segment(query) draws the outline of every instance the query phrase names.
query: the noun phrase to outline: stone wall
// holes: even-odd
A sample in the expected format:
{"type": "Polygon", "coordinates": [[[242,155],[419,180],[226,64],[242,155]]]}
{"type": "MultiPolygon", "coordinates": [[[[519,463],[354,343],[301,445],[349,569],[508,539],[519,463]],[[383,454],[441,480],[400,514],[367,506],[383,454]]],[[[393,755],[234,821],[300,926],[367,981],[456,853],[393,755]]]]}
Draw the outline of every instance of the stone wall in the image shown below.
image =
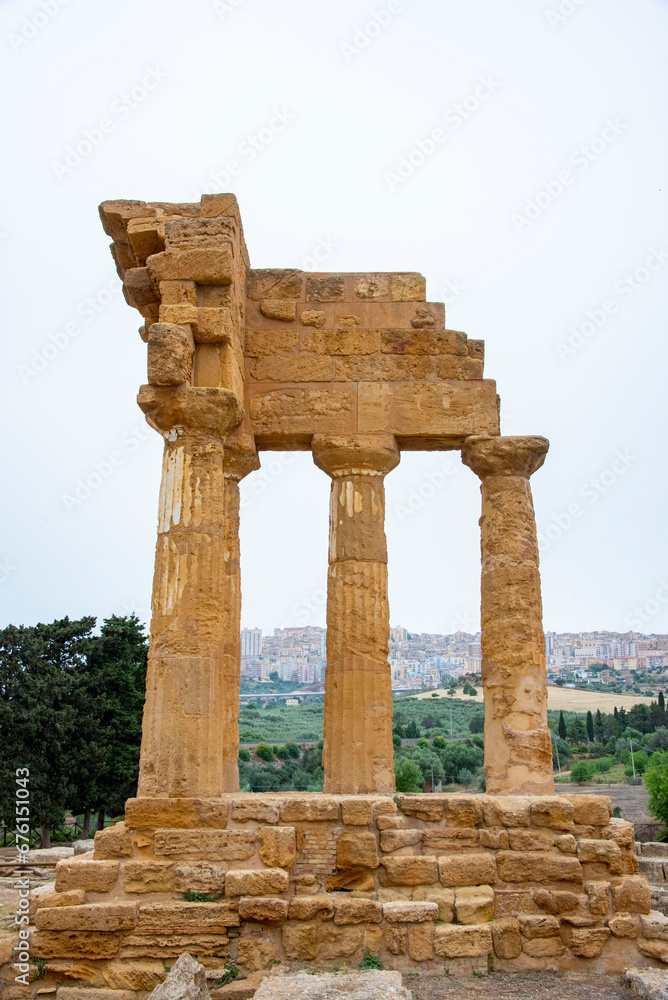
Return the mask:
{"type": "Polygon", "coordinates": [[[95,852],[58,863],[54,891],[41,892],[34,900],[32,954],[47,960],[47,974],[117,989],[149,989],[164,977],[164,964],[187,950],[211,969],[231,957],[245,973],[280,963],[358,966],[366,951],[381,957],[385,968],[416,969],[507,968],[601,969],[609,973],[668,959],[668,919],[650,911],[650,888],[638,871],[631,824],[611,817],[610,800],[594,795],[515,797],[444,795],[349,796],[284,793],[275,795],[237,794],[217,799],[133,799],[127,803],[126,821],[96,835],[95,852]],[[197,902],[183,897],[193,893],[206,894],[197,902]]]}

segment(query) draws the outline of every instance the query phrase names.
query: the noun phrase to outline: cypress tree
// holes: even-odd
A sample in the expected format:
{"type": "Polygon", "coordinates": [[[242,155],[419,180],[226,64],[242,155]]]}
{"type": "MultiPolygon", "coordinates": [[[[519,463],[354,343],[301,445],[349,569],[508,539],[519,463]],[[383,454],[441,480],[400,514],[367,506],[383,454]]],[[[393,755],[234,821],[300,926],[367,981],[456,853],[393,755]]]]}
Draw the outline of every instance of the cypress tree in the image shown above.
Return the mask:
{"type": "Polygon", "coordinates": [[[592,713],[588,709],[586,719],[586,725],[587,735],[590,742],[594,742],[594,726],[592,713]]]}
{"type": "Polygon", "coordinates": [[[659,691],[658,698],[658,704],[661,712],[665,712],[665,701],[663,691],[659,691]]]}
{"type": "Polygon", "coordinates": [[[561,739],[564,740],[566,739],[566,733],[567,733],[565,720],[563,715],[563,711],[560,711],[559,717],[558,728],[558,734],[561,739]]]}

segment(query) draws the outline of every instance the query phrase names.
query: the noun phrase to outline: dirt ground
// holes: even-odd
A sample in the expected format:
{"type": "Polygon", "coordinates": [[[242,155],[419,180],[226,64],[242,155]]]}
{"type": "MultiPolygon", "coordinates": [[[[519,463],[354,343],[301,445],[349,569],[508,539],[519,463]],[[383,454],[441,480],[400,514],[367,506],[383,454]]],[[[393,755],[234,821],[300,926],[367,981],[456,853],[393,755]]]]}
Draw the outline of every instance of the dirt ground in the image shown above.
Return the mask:
{"type": "Polygon", "coordinates": [[[632,1000],[634,994],[622,984],[619,976],[609,977],[598,974],[573,974],[542,971],[519,973],[490,973],[479,978],[474,977],[468,978],[404,974],[404,985],[413,993],[413,1000],[506,1000],[518,1000],[526,998],[530,1000],[632,1000]]]}

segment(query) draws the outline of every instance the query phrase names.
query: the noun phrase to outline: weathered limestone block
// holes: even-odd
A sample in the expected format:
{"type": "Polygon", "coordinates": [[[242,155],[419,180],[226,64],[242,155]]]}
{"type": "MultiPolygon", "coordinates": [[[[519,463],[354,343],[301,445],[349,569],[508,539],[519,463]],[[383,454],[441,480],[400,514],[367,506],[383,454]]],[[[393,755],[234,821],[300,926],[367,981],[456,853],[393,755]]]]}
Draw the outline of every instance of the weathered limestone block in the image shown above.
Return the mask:
{"type": "Polygon", "coordinates": [[[313,961],[316,957],[318,942],[318,925],[314,923],[286,923],[282,929],[282,941],[286,956],[290,960],[313,961]]]}
{"type": "Polygon", "coordinates": [[[238,945],[238,952],[237,963],[245,970],[252,972],[270,967],[276,957],[277,951],[275,943],[271,939],[252,937],[240,937],[238,945]]]}
{"type": "Polygon", "coordinates": [[[438,908],[438,920],[445,922],[452,922],[454,910],[454,890],[437,886],[432,887],[428,886],[416,886],[412,893],[413,900],[418,901],[425,901],[437,903],[438,908]]]}
{"type": "Polygon", "coordinates": [[[325,302],[345,300],[345,287],[343,278],[338,275],[332,275],[330,276],[307,276],[306,285],[306,301],[325,302]]]}
{"type": "Polygon", "coordinates": [[[144,828],[155,828],[184,829],[207,828],[224,829],[227,825],[228,801],[217,799],[195,798],[137,798],[127,800],[125,808],[126,826],[131,829],[144,828]]]}
{"type": "Polygon", "coordinates": [[[231,870],[227,872],[225,880],[225,893],[228,897],[252,895],[257,896],[280,894],[288,890],[289,882],[289,875],[281,868],[267,868],[263,870],[231,870]]]}
{"type": "Polygon", "coordinates": [[[247,284],[247,295],[249,299],[258,301],[269,296],[284,299],[301,299],[303,295],[304,273],[293,269],[253,269],[248,271],[247,284]]]}
{"type": "Polygon", "coordinates": [[[643,936],[648,939],[668,941],[668,918],[661,912],[652,910],[648,915],[643,915],[640,919],[643,936]]]}
{"type": "Polygon", "coordinates": [[[522,937],[528,939],[557,937],[560,933],[560,923],[558,918],[550,915],[530,914],[522,914],[517,917],[522,937]]]}
{"type": "Polygon", "coordinates": [[[504,829],[483,829],[479,830],[480,846],[484,848],[499,850],[507,850],[509,847],[508,831],[504,829]]]}
{"type": "Polygon", "coordinates": [[[598,915],[607,915],[609,908],[609,898],[610,884],[607,882],[584,882],[584,888],[589,900],[589,909],[591,913],[598,915]]]}
{"type": "Polygon", "coordinates": [[[176,860],[190,861],[194,860],[217,861],[247,860],[254,855],[256,847],[256,835],[254,831],[238,830],[215,830],[211,829],[191,830],[162,830],[155,831],[155,854],[157,858],[167,857],[176,860]]]}
{"type": "Polygon", "coordinates": [[[281,818],[284,823],[305,822],[334,822],[339,819],[340,803],[335,797],[323,795],[311,795],[307,797],[290,799],[285,800],[281,808],[281,818]]]}
{"type": "Polygon", "coordinates": [[[384,930],[385,942],[388,950],[393,954],[397,955],[406,953],[407,945],[407,930],[404,926],[398,925],[391,925],[384,930]]]}
{"type": "Polygon", "coordinates": [[[118,950],[120,938],[118,934],[92,931],[62,931],[38,930],[31,935],[31,951],[34,956],[46,959],[52,958],[61,959],[109,959],[114,957],[118,950]]]}
{"type": "Polygon", "coordinates": [[[224,932],[224,928],[240,926],[239,912],[228,903],[218,903],[208,902],[202,903],[171,901],[167,903],[147,903],[140,906],[137,918],[137,934],[160,934],[207,932],[224,932]]]}
{"type": "Polygon", "coordinates": [[[199,892],[214,895],[224,893],[226,867],[211,865],[204,862],[200,862],[193,866],[174,865],[174,889],[178,892],[199,892]]]}
{"type": "Polygon", "coordinates": [[[297,312],[297,308],[296,301],[292,300],[276,299],[263,299],[260,303],[260,309],[263,315],[270,319],[285,321],[295,321],[297,312]]]}
{"type": "Polygon", "coordinates": [[[204,967],[186,953],[180,956],[169,971],[163,983],[156,987],[150,996],[150,1000],[209,1000],[209,994],[206,983],[204,967]]]}
{"type": "Polygon", "coordinates": [[[111,932],[134,929],[137,907],[136,903],[110,903],[89,904],[74,906],[38,909],[35,916],[35,924],[39,930],[68,931],[104,931],[111,932]]]}
{"type": "Polygon", "coordinates": [[[603,838],[613,840],[622,849],[632,850],[634,846],[635,833],[633,824],[622,819],[612,817],[602,833],[603,838]]]}
{"type": "Polygon", "coordinates": [[[242,920],[277,925],[286,921],[288,914],[288,901],[271,896],[265,897],[251,896],[253,897],[241,897],[239,901],[239,916],[242,920]]]}
{"type": "Polygon", "coordinates": [[[153,283],[170,280],[192,280],[201,285],[223,285],[233,283],[234,265],[231,247],[200,247],[178,250],[171,249],[150,256],[145,262],[153,283]]]}
{"type": "Polygon", "coordinates": [[[358,826],[369,826],[373,820],[373,808],[371,803],[358,798],[349,798],[343,800],[341,804],[342,816],[342,820],[345,825],[358,826]]]}
{"type": "Polygon", "coordinates": [[[493,888],[487,884],[478,886],[468,886],[457,888],[455,892],[455,910],[457,922],[461,924],[480,924],[493,920],[495,913],[495,902],[493,888]]]}
{"type": "Polygon", "coordinates": [[[376,821],[376,825],[379,831],[392,830],[404,830],[406,827],[406,821],[403,816],[389,815],[380,815],[376,821]]]}
{"type": "Polygon", "coordinates": [[[627,914],[620,914],[608,920],[608,926],[613,936],[618,938],[635,939],[638,933],[635,921],[631,915],[627,914]]]}
{"type": "Polygon", "coordinates": [[[592,794],[576,794],[563,796],[573,805],[573,819],[575,824],[607,827],[610,822],[612,814],[612,803],[609,797],[592,794]]]}
{"type": "Polygon", "coordinates": [[[126,863],[123,874],[123,885],[124,891],[129,893],[146,892],[169,892],[175,889],[175,863],[170,861],[150,860],[131,860],[126,863]]]}
{"type": "Polygon", "coordinates": [[[533,826],[558,830],[572,830],[574,825],[573,815],[574,811],[572,804],[564,797],[554,796],[537,796],[531,799],[531,822],[533,826]]]}
{"type": "Polygon", "coordinates": [[[468,853],[468,854],[444,856],[438,858],[439,875],[441,883],[445,886],[461,886],[488,885],[496,882],[496,868],[494,858],[491,854],[481,853],[468,853]]]}
{"type": "Polygon", "coordinates": [[[123,938],[118,956],[121,961],[140,959],[160,958],[163,962],[165,958],[176,958],[185,952],[197,951],[198,956],[204,957],[215,956],[221,957],[227,955],[228,936],[223,933],[206,933],[198,932],[151,935],[136,934],[123,938]]]}
{"type": "Polygon", "coordinates": [[[289,908],[289,918],[296,920],[311,920],[320,915],[324,919],[330,919],[334,913],[334,906],[331,894],[324,893],[304,896],[296,896],[290,901],[289,908]]]}
{"type": "Polygon", "coordinates": [[[499,878],[506,882],[566,882],[581,883],[583,879],[582,868],[577,858],[544,852],[523,853],[525,852],[500,851],[497,855],[497,866],[499,878]]]}
{"type": "Polygon", "coordinates": [[[614,909],[619,912],[649,914],[651,910],[651,904],[650,887],[646,880],[641,877],[630,876],[623,878],[620,884],[613,886],[612,892],[614,909]]]}
{"type": "Polygon", "coordinates": [[[380,923],[383,912],[383,907],[381,903],[370,899],[352,898],[347,893],[341,899],[333,895],[334,915],[334,923],[340,925],[366,923],[380,923]]]}
{"type": "Polygon", "coordinates": [[[48,883],[31,889],[30,896],[30,914],[32,918],[38,909],[46,908],[83,905],[86,901],[86,892],[81,889],[57,892],[53,883],[48,883]]]}
{"type": "Polygon", "coordinates": [[[577,851],[578,860],[582,863],[600,863],[609,866],[610,874],[621,874],[621,850],[614,841],[607,840],[582,839],[578,842],[577,851]]]}
{"type": "Polygon", "coordinates": [[[96,861],[88,859],[85,855],[78,858],[65,859],[56,865],[56,878],[55,885],[57,893],[72,889],[80,889],[93,892],[110,892],[114,887],[119,875],[119,862],[111,860],[96,861]]]}
{"type": "Polygon", "coordinates": [[[517,829],[509,829],[508,833],[509,845],[511,850],[522,851],[551,851],[554,844],[554,836],[552,832],[548,830],[541,830],[521,828],[517,829]]]}
{"type": "Polygon", "coordinates": [[[295,891],[296,895],[312,895],[318,893],[318,882],[312,874],[300,874],[294,876],[295,891]]]}
{"type": "Polygon", "coordinates": [[[258,852],[263,863],[269,867],[288,868],[294,863],[296,852],[296,841],[295,828],[290,826],[280,827],[261,827],[258,832],[259,847],[258,852]]]}
{"type": "Polygon", "coordinates": [[[444,813],[444,799],[440,797],[421,794],[412,796],[404,795],[398,796],[399,800],[399,809],[404,815],[429,822],[438,822],[442,820],[444,813]]]}
{"type": "Polygon", "coordinates": [[[255,794],[251,797],[234,799],[232,803],[231,819],[236,822],[242,822],[255,821],[273,825],[279,822],[280,800],[255,794]]]}
{"type": "Polygon", "coordinates": [[[428,901],[414,901],[390,901],[382,904],[382,913],[384,918],[391,923],[418,923],[439,919],[439,907],[436,902],[428,901]]]}
{"type": "Polygon", "coordinates": [[[121,858],[131,858],[133,854],[133,841],[131,831],[126,828],[125,823],[121,822],[111,827],[96,832],[94,840],[94,860],[101,860],[121,858]]]}
{"type": "Polygon", "coordinates": [[[490,924],[461,926],[451,925],[436,925],[434,932],[434,950],[437,955],[450,959],[465,957],[485,956],[492,953],[493,948],[491,928],[490,924]]]}
{"type": "Polygon", "coordinates": [[[162,963],[144,962],[138,963],[124,962],[122,966],[114,963],[106,966],[104,970],[104,982],[114,991],[130,990],[134,992],[141,990],[150,991],[164,979],[164,969],[162,963]]]}
{"type": "Polygon", "coordinates": [[[422,962],[429,961],[434,958],[433,939],[433,924],[429,922],[409,925],[408,930],[408,953],[410,958],[416,962],[422,962]]]}
{"type": "Polygon", "coordinates": [[[472,828],[481,824],[483,816],[481,803],[479,797],[473,796],[456,795],[446,797],[444,801],[445,815],[448,827],[472,828]]]}
{"type": "Polygon", "coordinates": [[[337,838],[336,853],[336,864],[339,869],[352,869],[363,868],[376,869],[379,864],[378,850],[375,836],[369,832],[361,832],[357,833],[343,833],[337,838]]]}
{"type": "Polygon", "coordinates": [[[148,329],[148,380],[150,384],[161,386],[180,385],[191,378],[194,352],[195,347],[193,337],[189,327],[168,323],[154,323],[148,329]]]}
{"type": "Polygon", "coordinates": [[[550,794],[554,791],[551,739],[547,723],[547,687],[537,537],[529,478],[542,464],[549,445],[546,439],[537,437],[493,437],[478,435],[467,438],[462,448],[462,461],[480,477],[482,498],[481,539],[482,563],[481,615],[483,663],[482,671],[485,700],[485,770],[488,791],[495,794],[512,793],[550,794]]]}
{"type": "Polygon", "coordinates": [[[86,988],[78,987],[69,987],[59,986],[56,996],[56,1000],[134,1000],[134,992],[127,990],[114,990],[96,987],[90,987],[86,988]]]}
{"type": "Polygon", "coordinates": [[[572,927],[565,932],[565,940],[572,953],[578,957],[587,958],[594,958],[600,955],[606,942],[610,937],[611,931],[607,928],[580,928],[572,927]]]}
{"type": "Polygon", "coordinates": [[[365,934],[364,926],[337,926],[327,922],[319,927],[319,942],[316,957],[319,961],[328,961],[342,957],[348,957],[356,951],[363,942],[365,934]]]}
{"type": "Polygon", "coordinates": [[[572,834],[563,834],[555,837],[554,842],[555,846],[561,851],[566,854],[577,854],[577,842],[572,834]]]}
{"type": "Polygon", "coordinates": [[[531,822],[531,800],[524,796],[482,796],[482,803],[484,823],[488,827],[528,827],[531,822]]]}
{"type": "Polygon", "coordinates": [[[530,939],[522,938],[522,951],[532,958],[553,958],[562,956],[565,952],[565,948],[560,937],[541,938],[534,938],[530,939]]]}
{"type": "Polygon", "coordinates": [[[437,853],[465,848],[475,848],[480,846],[480,831],[476,828],[458,827],[454,826],[435,830],[424,830],[422,834],[422,843],[425,851],[437,853]]]}
{"type": "MultiPolygon", "coordinates": [[[[382,829],[379,838],[381,851],[385,853],[389,853],[403,848],[415,846],[421,843],[422,837],[422,831],[418,830],[394,829],[382,829]]],[[[394,819],[394,817],[389,817],[389,819],[394,819]]]]}
{"type": "Polygon", "coordinates": [[[363,944],[366,953],[367,949],[372,955],[379,955],[383,949],[384,945],[384,934],[382,929],[376,925],[367,925],[365,932],[363,944]]]}
{"type": "Polygon", "coordinates": [[[301,312],[299,318],[300,323],[305,326],[309,326],[319,328],[325,324],[326,318],[325,311],[309,309],[301,312]]]}
{"type": "Polygon", "coordinates": [[[568,912],[574,909],[579,905],[580,899],[575,893],[567,891],[559,891],[538,890],[533,893],[534,902],[542,909],[554,915],[568,912]]]}
{"type": "Polygon", "coordinates": [[[509,960],[519,958],[522,950],[522,939],[520,934],[519,923],[517,919],[512,917],[504,917],[493,921],[490,926],[492,935],[494,953],[497,958],[509,960]]]}
{"type": "Polygon", "coordinates": [[[668,965],[668,943],[660,941],[649,941],[638,938],[637,943],[638,949],[642,955],[655,959],[668,965]]]}
{"type": "Polygon", "coordinates": [[[405,886],[432,885],[438,882],[439,876],[439,868],[437,858],[429,856],[418,856],[412,857],[399,856],[395,857],[384,857],[381,862],[386,873],[380,877],[382,885],[395,886],[405,886]]]}

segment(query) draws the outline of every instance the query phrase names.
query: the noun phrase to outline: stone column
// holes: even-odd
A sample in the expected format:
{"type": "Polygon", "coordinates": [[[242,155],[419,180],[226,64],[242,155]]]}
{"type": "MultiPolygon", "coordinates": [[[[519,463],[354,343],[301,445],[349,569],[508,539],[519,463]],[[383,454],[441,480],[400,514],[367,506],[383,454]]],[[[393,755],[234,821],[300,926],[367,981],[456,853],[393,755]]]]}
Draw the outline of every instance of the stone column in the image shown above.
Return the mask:
{"type": "Polygon", "coordinates": [[[224,792],[226,776],[224,761],[229,755],[229,732],[225,732],[230,693],[226,690],[225,649],[229,596],[225,557],[228,547],[225,530],[224,439],[239,423],[242,413],[234,393],[214,388],[163,389],[146,386],[140,391],[139,402],[150,422],[165,438],[152,604],[152,615],[138,793],[142,797],[218,797],[224,792]]]}
{"type": "Polygon", "coordinates": [[[387,552],[384,525],[384,476],[399,464],[397,443],[391,434],[340,436],[315,435],[312,444],[315,464],[331,476],[329,561],[327,611],[327,665],[325,687],[323,769],[325,773],[324,791],[331,793],[393,793],[395,786],[393,761],[391,672],[388,659],[389,611],[387,592],[387,552]]]}
{"type": "Polygon", "coordinates": [[[230,792],[239,790],[238,756],[239,746],[239,732],[238,727],[241,651],[240,635],[241,613],[240,545],[239,540],[240,500],[239,482],[249,473],[259,468],[260,464],[252,439],[247,449],[236,445],[226,445],[224,457],[224,586],[225,592],[222,604],[224,618],[223,675],[224,704],[223,733],[223,791],[230,792]]]}
{"type": "Polygon", "coordinates": [[[550,443],[543,437],[497,437],[477,436],[465,439],[461,459],[480,477],[482,498],[481,537],[482,580],[481,591],[482,668],[485,710],[485,769],[488,794],[554,794],[551,739],[547,723],[547,687],[538,548],[534,513],[529,478],[543,463],[550,443]]]}

